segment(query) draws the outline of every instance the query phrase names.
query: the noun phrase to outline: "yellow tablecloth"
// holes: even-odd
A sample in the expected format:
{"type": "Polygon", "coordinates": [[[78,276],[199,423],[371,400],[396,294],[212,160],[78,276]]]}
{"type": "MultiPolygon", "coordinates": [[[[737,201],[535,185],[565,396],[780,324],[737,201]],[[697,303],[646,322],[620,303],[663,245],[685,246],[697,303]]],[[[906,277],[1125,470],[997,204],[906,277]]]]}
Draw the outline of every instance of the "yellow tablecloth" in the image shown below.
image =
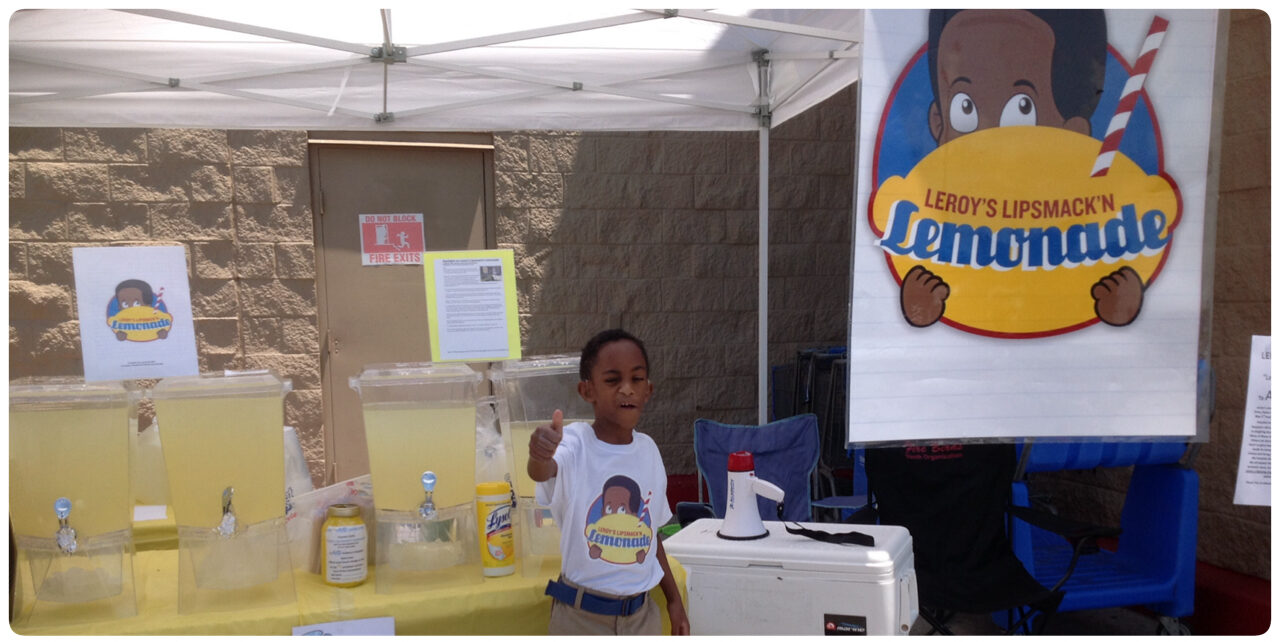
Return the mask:
{"type": "MultiPolygon", "coordinates": [[[[177,549],[142,550],[135,555],[134,566],[138,616],[111,620],[85,621],[62,610],[54,617],[42,611],[32,612],[29,577],[21,578],[13,630],[22,635],[161,635],[184,634],[217,635],[290,635],[294,626],[373,617],[394,616],[397,635],[545,634],[549,625],[550,598],[543,594],[550,573],[528,578],[518,572],[506,577],[486,578],[479,584],[383,595],[376,594],[374,568],[364,585],[342,590],[324,585],[317,574],[295,571],[296,602],[270,607],[243,609],[230,612],[183,614],[177,613],[178,555],[177,549]]],[[[661,589],[655,588],[650,597],[658,600],[666,632],[670,628],[661,589]]],[[[668,558],[683,595],[686,574],[676,560],[668,558]]]]}
{"type": "Polygon", "coordinates": [[[177,525],[170,510],[163,519],[137,521],[133,522],[133,538],[136,551],[142,551],[164,549],[177,547],[177,525]]]}

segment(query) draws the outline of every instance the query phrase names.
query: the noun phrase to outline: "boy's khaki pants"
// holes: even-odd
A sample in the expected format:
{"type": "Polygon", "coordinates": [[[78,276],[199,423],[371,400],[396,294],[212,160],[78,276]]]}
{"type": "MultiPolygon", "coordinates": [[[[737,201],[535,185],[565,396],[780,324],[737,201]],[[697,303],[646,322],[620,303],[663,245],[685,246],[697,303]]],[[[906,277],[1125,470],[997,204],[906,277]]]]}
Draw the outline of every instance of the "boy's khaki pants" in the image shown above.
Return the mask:
{"type": "MultiPolygon", "coordinates": [[[[629,616],[600,615],[583,610],[553,599],[550,619],[549,634],[554,635],[645,635],[656,636],[662,634],[662,618],[655,599],[649,595],[639,611],[629,616]]],[[[567,584],[574,585],[562,579],[567,584]]]]}

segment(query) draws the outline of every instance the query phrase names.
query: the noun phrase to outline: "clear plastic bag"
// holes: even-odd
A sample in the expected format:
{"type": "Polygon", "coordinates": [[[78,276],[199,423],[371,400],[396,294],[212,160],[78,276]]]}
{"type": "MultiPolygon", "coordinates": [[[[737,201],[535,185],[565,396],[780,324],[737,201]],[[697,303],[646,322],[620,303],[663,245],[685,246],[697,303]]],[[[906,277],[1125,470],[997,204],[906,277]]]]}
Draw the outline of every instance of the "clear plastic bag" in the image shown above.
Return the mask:
{"type": "Polygon", "coordinates": [[[136,503],[147,505],[165,505],[169,504],[168,479],[160,440],[158,422],[153,422],[144,429],[135,433],[133,465],[133,490],[136,503]]]}
{"type": "Polygon", "coordinates": [[[81,603],[114,597],[120,594],[126,583],[123,570],[132,554],[129,530],[78,539],[75,554],[64,554],[53,538],[17,537],[17,545],[26,551],[37,599],[65,603],[81,603]]]}
{"type": "MultiPolygon", "coordinates": [[[[367,474],[352,479],[295,496],[288,504],[285,519],[292,562],[295,569],[306,569],[313,573],[320,573],[320,550],[321,528],[327,516],[328,507],[334,504],[347,503],[359,505],[361,516],[370,534],[376,533],[377,523],[375,514],[371,476],[367,474]]],[[[376,559],[376,538],[369,537],[369,559],[376,559]]]]}
{"type": "Polygon", "coordinates": [[[510,483],[512,482],[509,472],[509,462],[502,436],[500,432],[496,397],[488,396],[480,399],[477,405],[476,416],[476,483],[504,481],[510,483]]]}

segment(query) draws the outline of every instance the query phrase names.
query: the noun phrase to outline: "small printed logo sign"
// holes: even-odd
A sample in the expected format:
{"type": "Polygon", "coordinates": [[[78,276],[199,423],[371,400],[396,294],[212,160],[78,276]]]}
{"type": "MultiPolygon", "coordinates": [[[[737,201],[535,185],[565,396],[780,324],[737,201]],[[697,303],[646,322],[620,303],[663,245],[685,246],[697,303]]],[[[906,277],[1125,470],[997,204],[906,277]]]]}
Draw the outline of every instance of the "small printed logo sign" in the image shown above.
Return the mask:
{"type": "Polygon", "coordinates": [[[866,617],[854,615],[824,614],[824,635],[848,635],[867,636],[867,630],[866,617]]]}

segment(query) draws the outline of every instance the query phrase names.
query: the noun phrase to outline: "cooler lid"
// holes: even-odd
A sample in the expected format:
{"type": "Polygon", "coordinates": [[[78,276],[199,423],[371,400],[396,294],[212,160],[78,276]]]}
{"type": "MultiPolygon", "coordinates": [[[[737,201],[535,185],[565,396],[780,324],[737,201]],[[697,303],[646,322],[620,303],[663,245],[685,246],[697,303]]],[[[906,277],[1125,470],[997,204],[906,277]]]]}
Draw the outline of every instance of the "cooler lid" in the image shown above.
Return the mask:
{"type": "Polygon", "coordinates": [[[385,363],[369,364],[364,367],[359,375],[349,379],[350,386],[358,392],[365,387],[469,383],[477,383],[483,378],[483,374],[462,363],[445,363],[415,362],[413,363],[385,363]]]}
{"type": "Polygon", "coordinates": [[[569,354],[530,357],[519,361],[509,361],[499,362],[490,372],[490,378],[496,383],[501,383],[506,379],[517,379],[531,377],[553,375],[572,375],[576,377],[579,373],[580,356],[569,354]]]}
{"type": "Polygon", "coordinates": [[[814,523],[802,523],[806,528],[834,533],[856,531],[872,536],[875,540],[875,547],[823,542],[786,531],[782,522],[772,521],[763,522],[770,535],[756,540],[727,540],[716,535],[723,521],[719,519],[700,519],[686,526],[663,542],[665,550],[685,566],[746,567],[777,568],[799,571],[811,571],[879,577],[893,576],[906,559],[911,559],[912,543],[907,529],[899,526],[814,523]]]}
{"type": "Polygon", "coordinates": [[[151,399],[170,399],[231,396],[231,397],[274,396],[282,397],[291,390],[291,381],[287,378],[283,379],[270,370],[236,371],[231,370],[212,373],[203,373],[197,376],[170,377],[162,379],[147,393],[151,399]]]}
{"type": "Polygon", "coordinates": [[[95,405],[110,404],[125,404],[130,402],[132,393],[122,381],[104,381],[86,382],[80,377],[26,377],[9,382],[9,402],[11,410],[28,405],[44,406],[49,404],[66,405],[91,404],[95,405]]]}

